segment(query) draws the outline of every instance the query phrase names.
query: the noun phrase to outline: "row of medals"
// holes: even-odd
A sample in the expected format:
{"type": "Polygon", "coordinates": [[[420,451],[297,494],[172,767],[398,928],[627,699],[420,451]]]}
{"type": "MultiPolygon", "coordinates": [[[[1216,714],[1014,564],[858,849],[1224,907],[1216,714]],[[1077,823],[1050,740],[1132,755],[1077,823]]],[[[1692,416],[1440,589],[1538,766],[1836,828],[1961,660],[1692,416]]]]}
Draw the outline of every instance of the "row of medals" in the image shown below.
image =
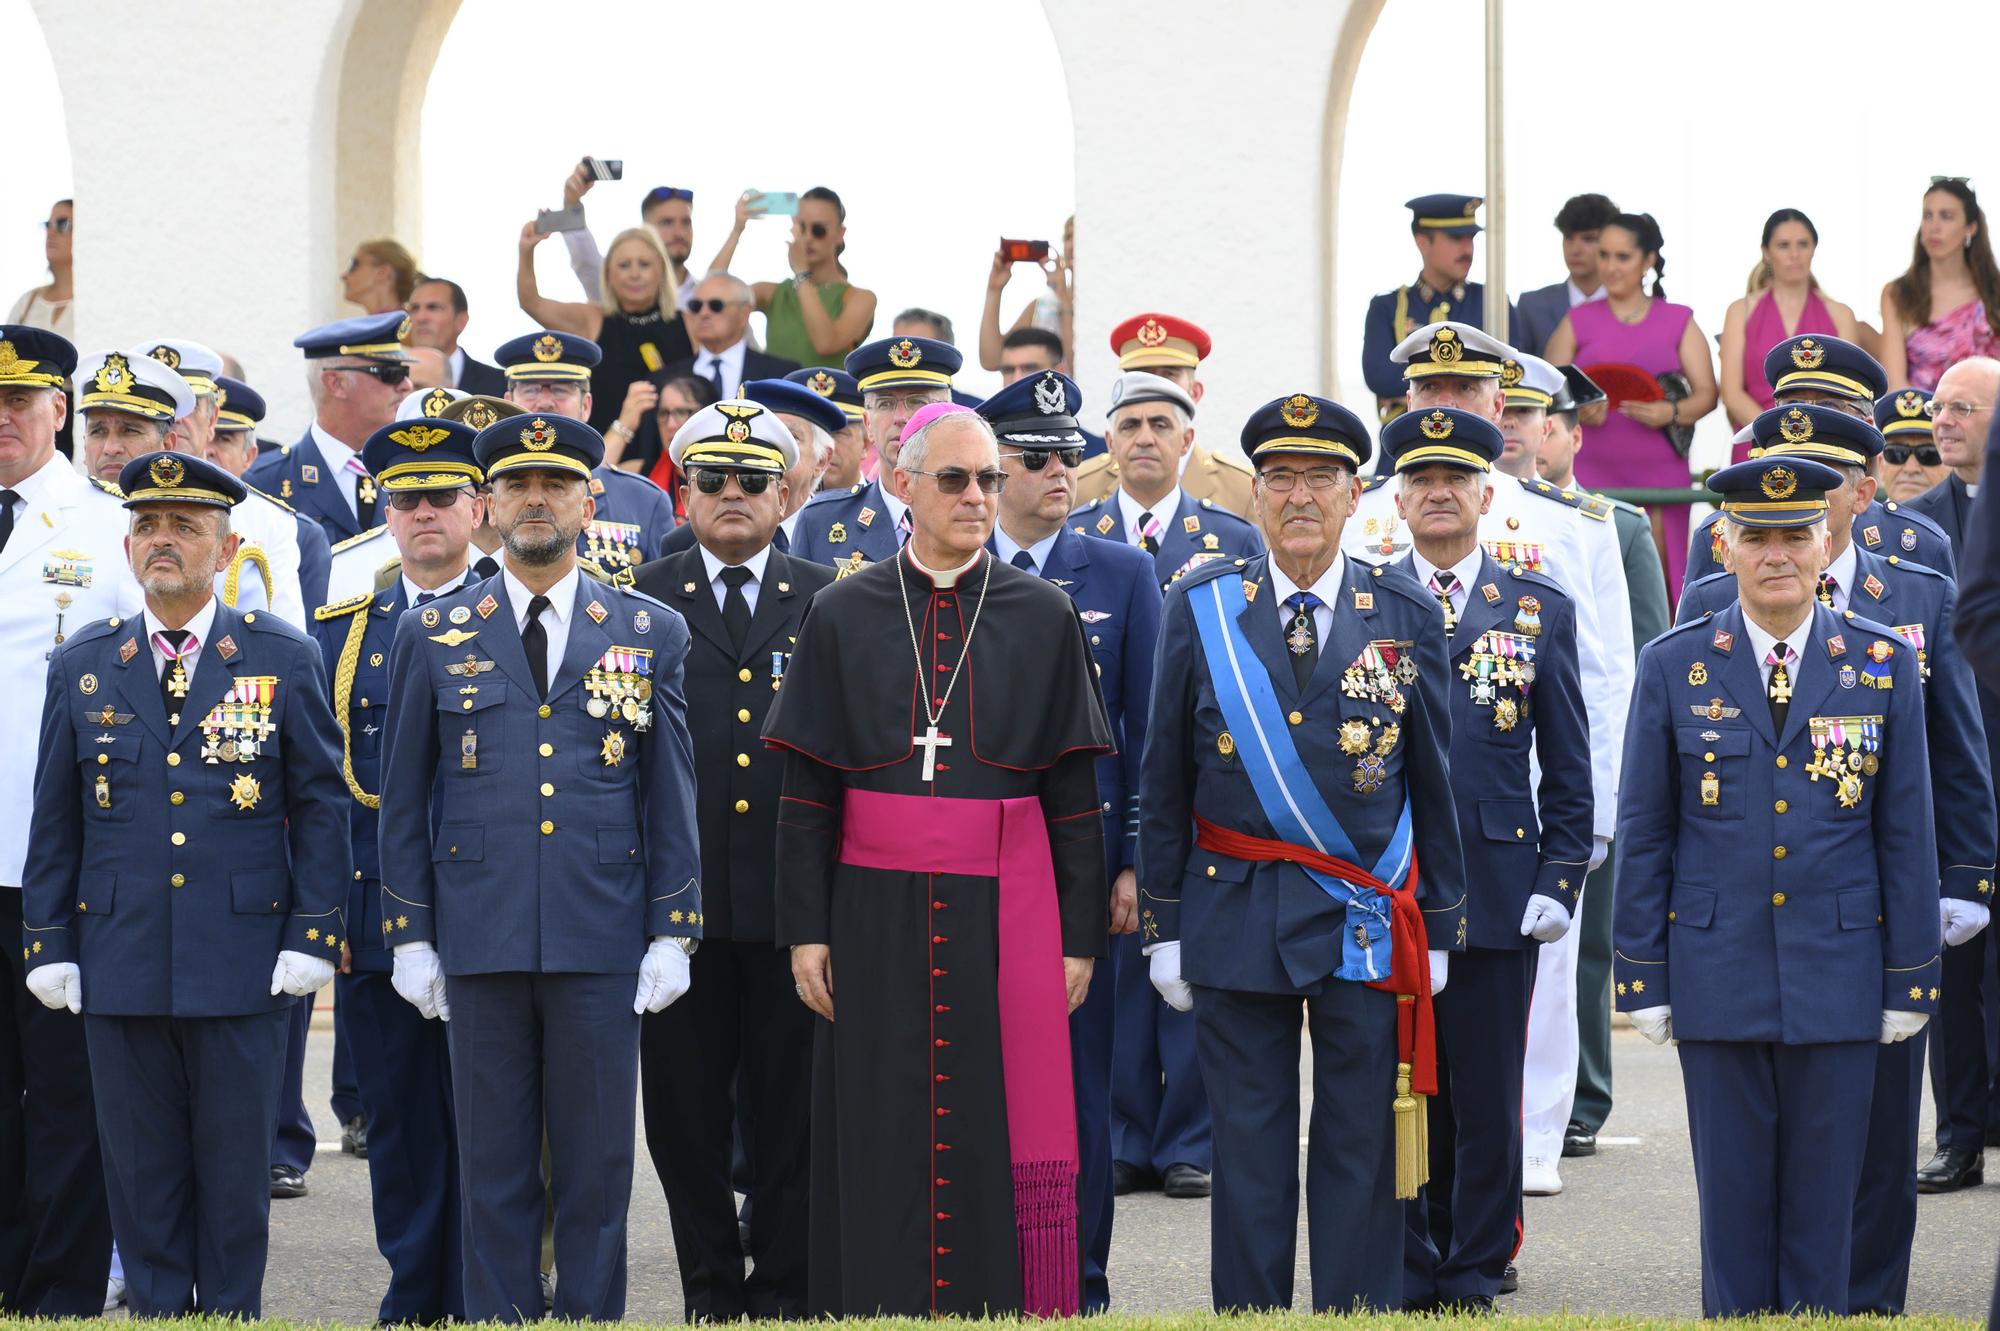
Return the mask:
{"type": "Polygon", "coordinates": [[[1805,769],[1814,782],[1823,776],[1836,783],[1836,794],[1842,808],[1858,807],[1864,792],[1862,776],[1874,777],[1879,771],[1882,717],[1814,717],[1809,718],[1809,730],[1814,754],[1805,769]]]}
{"type": "MultiPolygon", "coordinates": [[[[1343,672],[1340,688],[1347,697],[1383,705],[1399,717],[1407,704],[1400,688],[1414,684],[1417,674],[1414,657],[1403,654],[1407,645],[1389,641],[1371,641],[1343,672]]],[[[1351,778],[1356,792],[1369,795],[1378,790],[1386,779],[1386,760],[1400,738],[1399,722],[1358,718],[1342,721],[1337,738],[1342,753],[1357,760],[1351,778]]]]}
{"type": "MultiPolygon", "coordinates": [[[[587,696],[584,703],[585,711],[595,719],[613,721],[622,720],[640,734],[650,729],[652,714],[649,704],[654,689],[650,679],[651,651],[613,646],[590,671],[583,682],[587,696]]],[[[612,729],[605,738],[601,754],[605,767],[618,767],[625,753],[625,741],[621,732],[612,729]]]]}

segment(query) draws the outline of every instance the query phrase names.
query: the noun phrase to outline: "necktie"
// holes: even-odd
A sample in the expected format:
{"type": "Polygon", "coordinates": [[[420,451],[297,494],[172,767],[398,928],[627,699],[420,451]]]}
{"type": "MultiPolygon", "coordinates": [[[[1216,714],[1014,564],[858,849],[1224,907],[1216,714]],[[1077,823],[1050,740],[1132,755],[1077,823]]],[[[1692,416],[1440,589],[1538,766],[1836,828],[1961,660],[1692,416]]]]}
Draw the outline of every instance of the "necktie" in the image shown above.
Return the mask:
{"type": "Polygon", "coordinates": [[[1837,586],[1836,580],[1829,574],[1822,574],[1819,579],[1817,594],[1818,602],[1829,609],[1835,609],[1834,593],[1837,586]]]}
{"type": "Polygon", "coordinates": [[[1285,641],[1291,654],[1296,686],[1303,689],[1311,676],[1316,660],[1318,646],[1313,611],[1323,603],[1316,595],[1306,592],[1296,592],[1285,600],[1284,604],[1292,613],[1285,641]]]}
{"type": "Polygon", "coordinates": [[[897,529],[899,533],[899,542],[907,541],[912,531],[912,521],[910,511],[906,508],[897,521],[897,529]]]}
{"type": "Polygon", "coordinates": [[[346,469],[355,474],[355,488],[357,521],[361,529],[365,531],[374,528],[377,495],[375,484],[359,457],[349,456],[346,469]]]}
{"type": "Polygon", "coordinates": [[[433,600],[437,599],[439,593],[432,591],[426,590],[418,593],[414,602],[414,606],[422,606],[433,600]]]}
{"type": "Polygon", "coordinates": [[[491,555],[480,556],[473,566],[476,576],[482,580],[496,576],[499,571],[498,563],[491,555]]]}
{"type": "Polygon", "coordinates": [[[1450,596],[1458,584],[1454,574],[1447,570],[1439,570],[1430,580],[1430,589],[1440,603],[1443,611],[1445,632],[1448,638],[1454,634],[1458,618],[1450,596]]]}
{"type": "Polygon", "coordinates": [[[719,400],[728,398],[723,376],[723,364],[718,356],[710,361],[708,376],[715,388],[719,400]]]}
{"type": "Polygon", "coordinates": [[[1796,660],[1796,655],[1787,644],[1780,643],[1767,653],[1765,663],[1770,669],[1767,691],[1771,717],[1775,734],[1782,737],[1792,694],[1792,684],[1787,667],[1796,660]]]}
{"type": "Polygon", "coordinates": [[[1160,545],[1158,537],[1161,525],[1149,510],[1141,514],[1135,525],[1140,537],[1139,546],[1149,554],[1156,554],[1160,545]]]}
{"type": "Polygon", "coordinates": [[[527,620],[522,632],[522,643],[536,685],[538,698],[545,700],[548,693],[548,637],[540,619],[541,614],[552,605],[546,596],[536,595],[530,599],[527,612],[527,620]]]}
{"type": "Polygon", "coordinates": [[[163,629],[153,634],[153,643],[169,664],[160,677],[161,694],[170,729],[177,727],[189,686],[189,677],[182,658],[193,654],[199,646],[187,629],[163,629]]]}
{"type": "Polygon", "coordinates": [[[1037,569],[1032,555],[1027,550],[1018,550],[1010,561],[1013,566],[1032,575],[1037,575],[1037,569]]]}
{"type": "Polygon", "coordinates": [[[0,551],[4,549],[12,534],[14,527],[14,505],[20,498],[19,494],[11,489],[0,489],[0,551]]]}
{"type": "Polygon", "coordinates": [[[744,645],[751,623],[752,613],[743,589],[751,577],[751,570],[743,566],[722,568],[720,576],[726,588],[722,604],[722,615],[734,648],[740,653],[744,645]]]}

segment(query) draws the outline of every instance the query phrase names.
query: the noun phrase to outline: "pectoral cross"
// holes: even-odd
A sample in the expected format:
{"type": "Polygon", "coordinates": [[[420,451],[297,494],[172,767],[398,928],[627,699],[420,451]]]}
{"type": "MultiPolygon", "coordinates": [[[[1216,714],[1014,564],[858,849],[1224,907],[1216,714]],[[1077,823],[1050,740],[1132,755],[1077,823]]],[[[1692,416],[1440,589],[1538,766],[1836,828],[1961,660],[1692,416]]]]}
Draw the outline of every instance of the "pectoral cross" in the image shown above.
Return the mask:
{"type": "Polygon", "coordinates": [[[913,745],[922,747],[925,751],[922,779],[929,782],[934,779],[936,750],[941,747],[950,747],[953,742],[949,737],[941,736],[935,722],[930,722],[924,734],[912,736],[913,745]]]}

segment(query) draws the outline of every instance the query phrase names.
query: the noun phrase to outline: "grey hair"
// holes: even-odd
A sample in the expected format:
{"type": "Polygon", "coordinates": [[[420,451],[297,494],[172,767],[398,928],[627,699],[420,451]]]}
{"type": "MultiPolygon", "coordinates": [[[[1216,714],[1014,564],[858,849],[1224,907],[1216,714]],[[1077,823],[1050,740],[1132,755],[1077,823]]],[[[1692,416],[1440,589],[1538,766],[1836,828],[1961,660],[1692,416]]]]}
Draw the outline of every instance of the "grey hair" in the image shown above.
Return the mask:
{"type": "Polygon", "coordinates": [[[704,275],[697,284],[697,290],[701,284],[713,281],[721,281],[729,285],[731,302],[737,304],[748,304],[754,301],[754,293],[750,285],[735,275],[725,270],[717,270],[704,275]]]}
{"type": "Polygon", "coordinates": [[[814,422],[807,422],[814,451],[815,463],[824,463],[833,453],[835,446],[833,437],[823,428],[814,422]]]}
{"type": "Polygon", "coordinates": [[[1164,399],[1153,399],[1131,404],[1119,404],[1113,407],[1110,414],[1111,419],[1114,423],[1119,412],[1129,407],[1134,410],[1156,406],[1165,407],[1171,414],[1177,430],[1183,433],[1192,425],[1191,417],[1178,403],[1164,399]]]}
{"type": "Polygon", "coordinates": [[[997,451],[997,440],[989,423],[981,416],[969,411],[955,411],[936,417],[902,442],[895,458],[895,470],[914,471],[923,470],[931,435],[941,427],[964,425],[970,427],[997,451]]]}
{"type": "Polygon", "coordinates": [[[939,340],[949,345],[955,345],[955,335],[953,323],[949,317],[939,312],[921,307],[910,307],[895,316],[892,325],[908,322],[921,322],[931,324],[939,340]]]}

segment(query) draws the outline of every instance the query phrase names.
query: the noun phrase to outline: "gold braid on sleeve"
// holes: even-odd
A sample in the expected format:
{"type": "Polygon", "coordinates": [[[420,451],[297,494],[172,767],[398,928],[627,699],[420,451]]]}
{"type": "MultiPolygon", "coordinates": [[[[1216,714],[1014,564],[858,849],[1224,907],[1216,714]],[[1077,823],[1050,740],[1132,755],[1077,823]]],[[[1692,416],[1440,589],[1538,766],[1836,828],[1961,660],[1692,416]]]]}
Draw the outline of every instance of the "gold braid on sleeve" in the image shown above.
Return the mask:
{"type": "Polygon", "coordinates": [[[342,756],[342,774],[348,788],[356,801],[366,808],[379,809],[381,796],[365,792],[356,778],[352,757],[352,728],[350,712],[354,680],[369,618],[368,605],[364,603],[359,612],[354,614],[337,663],[333,685],[336,717],[343,735],[342,756]]]}
{"type": "Polygon", "coordinates": [[[274,582],[267,557],[259,545],[246,542],[240,545],[237,553],[228,566],[223,592],[224,603],[231,609],[236,608],[239,596],[241,572],[245,563],[253,564],[258,570],[264,587],[266,608],[274,603],[274,582]]]}

